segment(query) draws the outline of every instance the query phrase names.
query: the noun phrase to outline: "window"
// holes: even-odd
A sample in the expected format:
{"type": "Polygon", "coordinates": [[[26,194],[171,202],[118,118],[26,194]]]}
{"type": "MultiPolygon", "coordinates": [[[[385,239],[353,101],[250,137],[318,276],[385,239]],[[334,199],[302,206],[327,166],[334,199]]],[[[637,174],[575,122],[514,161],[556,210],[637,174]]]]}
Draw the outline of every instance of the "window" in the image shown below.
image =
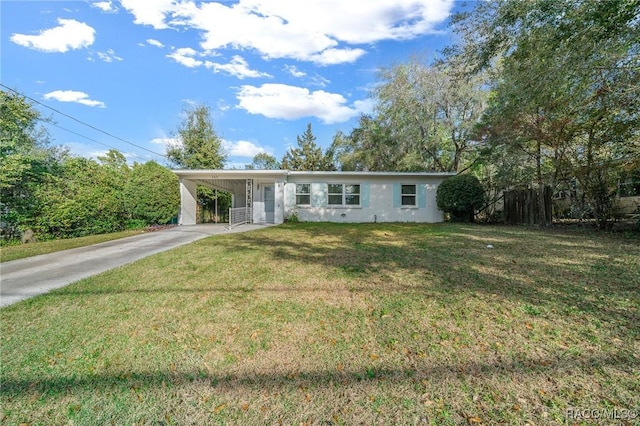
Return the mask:
{"type": "Polygon", "coordinates": [[[310,205],[310,184],[296,184],[295,189],[296,205],[310,205]]]}
{"type": "Polygon", "coordinates": [[[416,185],[401,185],[401,206],[417,206],[416,200],[416,196],[417,192],[416,189],[416,185]]]}
{"type": "Polygon", "coordinates": [[[360,206],[360,185],[354,184],[328,184],[328,205],[338,206],[342,205],[347,206],[360,206]]]}

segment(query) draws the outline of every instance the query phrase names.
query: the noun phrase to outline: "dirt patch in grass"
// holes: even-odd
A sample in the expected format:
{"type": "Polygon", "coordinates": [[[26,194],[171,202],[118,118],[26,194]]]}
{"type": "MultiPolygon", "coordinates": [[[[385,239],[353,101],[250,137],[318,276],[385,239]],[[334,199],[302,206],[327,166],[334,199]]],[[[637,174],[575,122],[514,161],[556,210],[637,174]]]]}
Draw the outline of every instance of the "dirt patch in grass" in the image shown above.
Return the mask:
{"type": "MultiPolygon", "coordinates": [[[[640,241],[603,234],[546,232],[527,228],[459,225],[367,224],[291,224],[248,233],[212,237],[146,259],[1,310],[2,338],[2,423],[13,424],[498,424],[590,424],[587,418],[567,418],[567,410],[574,408],[626,413],[640,406],[640,241]]],[[[617,424],[621,419],[599,419],[598,423],[617,424]]]]}

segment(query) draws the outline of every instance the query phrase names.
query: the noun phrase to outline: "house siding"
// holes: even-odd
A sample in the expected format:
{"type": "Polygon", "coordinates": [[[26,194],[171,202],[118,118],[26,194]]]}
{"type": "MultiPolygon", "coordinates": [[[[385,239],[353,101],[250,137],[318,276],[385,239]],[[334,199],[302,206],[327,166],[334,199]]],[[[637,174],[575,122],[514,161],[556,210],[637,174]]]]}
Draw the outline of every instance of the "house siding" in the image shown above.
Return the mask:
{"type": "Polygon", "coordinates": [[[284,189],[285,194],[295,193],[295,183],[311,183],[311,198],[312,202],[310,206],[295,206],[295,197],[285,196],[284,217],[296,210],[300,221],[317,222],[323,221],[352,223],[369,222],[425,222],[429,223],[440,222],[444,219],[442,213],[437,209],[435,196],[437,187],[444,178],[438,177],[431,177],[418,180],[404,180],[400,177],[394,178],[333,178],[329,180],[319,181],[312,176],[289,177],[284,189]],[[327,186],[332,183],[353,184],[360,184],[360,206],[327,206],[327,186]],[[401,184],[416,184],[416,207],[401,207],[401,184]]]}

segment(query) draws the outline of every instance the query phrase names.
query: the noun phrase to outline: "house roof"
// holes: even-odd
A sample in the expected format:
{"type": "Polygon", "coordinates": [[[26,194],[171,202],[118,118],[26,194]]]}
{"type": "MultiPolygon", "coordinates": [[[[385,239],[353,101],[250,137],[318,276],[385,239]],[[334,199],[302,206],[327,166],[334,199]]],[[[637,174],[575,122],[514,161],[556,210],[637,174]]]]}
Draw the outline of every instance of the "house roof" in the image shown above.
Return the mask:
{"type": "Polygon", "coordinates": [[[259,178],[271,178],[284,177],[288,174],[288,170],[228,170],[205,169],[201,170],[171,170],[181,178],[194,179],[236,179],[259,178]]]}
{"type": "Polygon", "coordinates": [[[385,172],[353,171],[289,171],[287,175],[294,176],[330,176],[332,177],[337,176],[360,177],[443,177],[456,175],[456,172],[385,172]]]}
{"type": "Polygon", "coordinates": [[[278,170],[211,170],[173,170],[180,178],[195,179],[236,179],[259,178],[282,178],[287,176],[296,177],[336,177],[340,176],[349,177],[411,177],[415,178],[426,177],[446,177],[455,175],[455,172],[375,172],[353,171],[300,171],[278,170]]]}

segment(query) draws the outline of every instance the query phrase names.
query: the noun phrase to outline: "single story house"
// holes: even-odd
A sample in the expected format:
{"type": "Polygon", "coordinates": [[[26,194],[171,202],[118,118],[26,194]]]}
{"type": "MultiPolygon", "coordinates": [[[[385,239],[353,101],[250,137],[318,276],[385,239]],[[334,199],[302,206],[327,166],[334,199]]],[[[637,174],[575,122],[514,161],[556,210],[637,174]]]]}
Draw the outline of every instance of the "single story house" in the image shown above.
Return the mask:
{"type": "Polygon", "coordinates": [[[444,219],[436,204],[436,189],[442,181],[456,173],[398,172],[317,172],[278,170],[174,170],[180,182],[181,205],[179,219],[181,225],[196,225],[196,187],[199,185],[230,192],[232,196],[231,223],[283,223],[288,216],[296,214],[300,221],[359,222],[439,222],[444,219]]]}

